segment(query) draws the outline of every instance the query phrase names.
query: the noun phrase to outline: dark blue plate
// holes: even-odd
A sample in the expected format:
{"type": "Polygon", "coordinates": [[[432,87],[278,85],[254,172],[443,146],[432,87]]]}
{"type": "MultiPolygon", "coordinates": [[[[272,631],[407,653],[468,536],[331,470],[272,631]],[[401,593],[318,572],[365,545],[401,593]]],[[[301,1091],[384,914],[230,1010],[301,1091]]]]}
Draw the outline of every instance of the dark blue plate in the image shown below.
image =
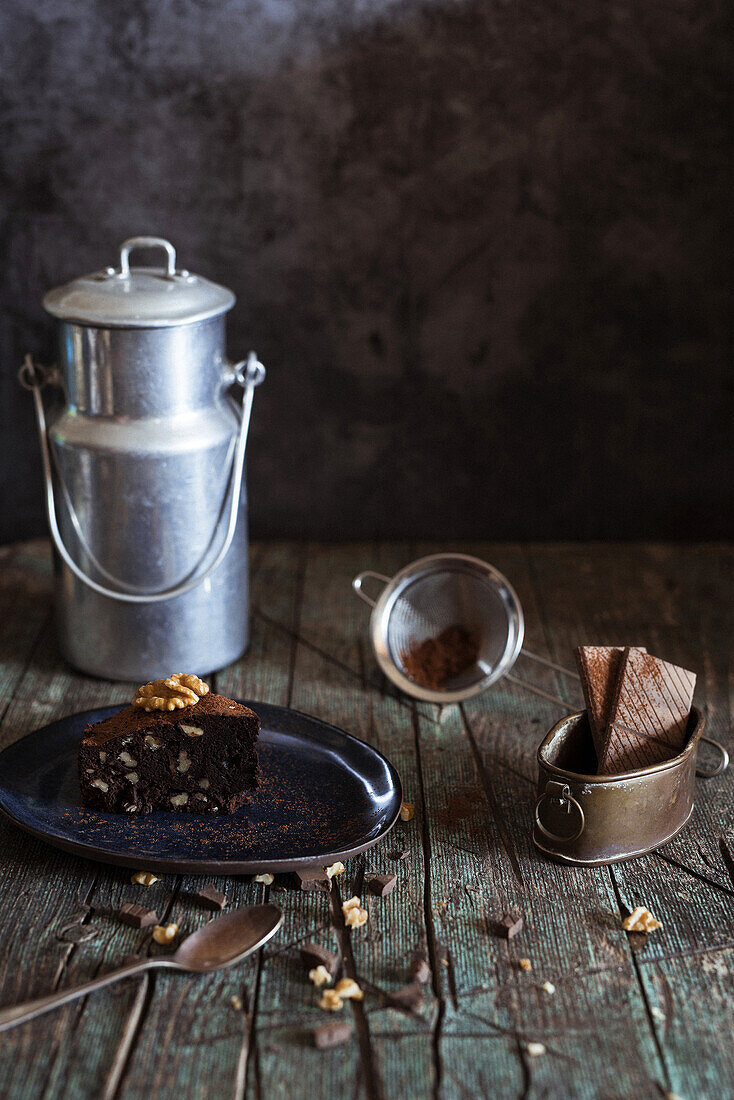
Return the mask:
{"type": "Polygon", "coordinates": [[[0,811],[16,825],[55,846],[91,859],[145,870],[243,874],[321,866],[353,856],[377,843],[394,826],[403,799],[400,778],[390,763],[375,749],[330,724],[287,708],[248,701],[261,718],[261,733],[257,748],[263,778],[251,804],[231,815],[200,815],[160,811],[134,818],[91,810],[81,806],[77,777],[76,751],[85,726],[113,715],[120,707],[103,708],[65,717],[24,737],[0,753],[0,811]]]}

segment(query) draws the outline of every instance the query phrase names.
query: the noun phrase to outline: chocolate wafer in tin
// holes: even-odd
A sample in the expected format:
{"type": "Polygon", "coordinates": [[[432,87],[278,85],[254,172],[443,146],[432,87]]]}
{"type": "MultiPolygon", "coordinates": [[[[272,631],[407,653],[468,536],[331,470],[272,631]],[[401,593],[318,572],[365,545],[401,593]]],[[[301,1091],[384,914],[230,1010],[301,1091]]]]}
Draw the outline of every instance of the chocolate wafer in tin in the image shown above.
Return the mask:
{"type": "Polygon", "coordinates": [[[684,748],[696,677],[694,673],[659,659],[639,649],[627,648],[624,652],[604,743],[599,759],[599,774],[617,774],[650,766],[677,755],[684,748]]]}
{"type": "MultiPolygon", "coordinates": [[[[621,646],[580,646],[573,650],[587,708],[587,714],[597,758],[601,759],[606,741],[606,735],[623,655],[625,647],[621,646]]],[[[645,647],[640,647],[641,652],[646,652],[645,647]]]]}

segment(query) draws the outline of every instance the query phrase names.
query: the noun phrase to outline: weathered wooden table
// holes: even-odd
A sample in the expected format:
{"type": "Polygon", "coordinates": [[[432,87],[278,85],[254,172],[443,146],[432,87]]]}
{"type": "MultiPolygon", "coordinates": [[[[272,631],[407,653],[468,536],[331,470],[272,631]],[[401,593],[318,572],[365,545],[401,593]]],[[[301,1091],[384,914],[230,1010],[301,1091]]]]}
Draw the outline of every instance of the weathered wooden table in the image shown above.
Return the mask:
{"type": "MultiPolygon", "coordinates": [[[[724,1097],[734,1095],[734,810],[731,773],[699,784],[695,816],[680,837],[655,854],[606,870],[559,867],[539,856],[530,840],[537,744],[562,708],[508,679],[458,711],[415,706],[388,690],[369,651],[366,608],[350,595],[350,577],[364,567],[388,573],[434,547],[411,545],[312,546],[260,543],[253,552],[253,641],[246,658],[212,678],[217,690],[310,711],[377,745],[397,765],[417,815],[349,867],[338,884],[342,894],[361,893],[366,870],[398,871],[398,889],[386,900],[368,897],[369,922],[351,935],[332,929],[325,896],[297,892],[285,881],[266,888],[242,879],[215,880],[235,905],[256,903],[269,895],[286,913],[282,931],[259,955],[231,972],[203,977],[158,974],[120,984],[0,1036],[0,1093],[12,1097],[226,1098],[231,1097],[559,1097],[724,1097]],[[342,952],[345,968],[373,992],[343,1013],[353,1024],[353,1040],[326,1053],[314,1049],[309,1030],[326,1019],[298,962],[297,943],[312,938],[342,952]],[[434,971],[421,1016],[386,1008],[380,994],[405,984],[410,957],[422,948],[434,971]],[[664,925],[641,946],[620,929],[621,913],[639,902],[649,907],[664,925]],[[507,942],[497,936],[492,922],[513,908],[526,915],[523,934],[507,942]],[[398,845],[410,849],[410,859],[396,864],[387,854],[398,845]],[[545,1053],[530,1054],[532,1043],[543,1043],[545,1053]]],[[[636,642],[698,672],[697,702],[707,710],[708,732],[731,747],[727,662],[731,633],[731,550],[723,547],[480,545],[465,548],[495,563],[515,584],[526,612],[528,648],[568,666],[572,646],[583,641],[636,642]]],[[[170,876],[148,889],[131,885],[129,872],[69,857],[2,823],[0,827],[2,878],[0,888],[1,1002],[6,1005],[81,982],[148,948],[148,936],[120,924],[113,911],[125,900],[145,902],[189,931],[208,918],[190,898],[205,880],[170,876]]],[[[0,639],[3,745],[61,715],[130,698],[130,685],[91,680],[68,670],[57,655],[50,602],[51,564],[45,542],[0,549],[0,639]]],[[[582,699],[574,681],[520,659],[515,673],[576,708],[582,699]]]]}

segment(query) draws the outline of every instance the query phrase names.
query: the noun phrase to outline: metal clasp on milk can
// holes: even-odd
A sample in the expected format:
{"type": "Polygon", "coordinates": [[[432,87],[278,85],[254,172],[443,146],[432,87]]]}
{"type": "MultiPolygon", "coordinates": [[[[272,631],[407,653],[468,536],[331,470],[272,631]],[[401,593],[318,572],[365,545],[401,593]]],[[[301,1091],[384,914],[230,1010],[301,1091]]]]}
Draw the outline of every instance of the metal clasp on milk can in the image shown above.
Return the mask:
{"type": "Polygon", "coordinates": [[[69,662],[86,671],[116,679],[149,679],[179,668],[206,673],[239,657],[247,646],[249,631],[246,509],[244,463],[254,390],[266,374],[254,353],[235,366],[227,361],[224,349],[224,314],[236,301],[228,289],[176,268],[176,252],[168,240],[139,236],[121,245],[119,266],[82,278],[48,293],[43,305],[61,321],[59,367],[48,373],[27,358],[20,372],[20,383],[33,393],[42,456],[48,524],[61,565],[57,583],[61,648],[69,662]],[[140,247],[164,249],[166,268],[130,268],[130,252],[140,247]],[[47,421],[41,391],[48,382],[62,387],[66,401],[47,421]],[[240,403],[227,392],[234,382],[243,387],[240,403]]]}

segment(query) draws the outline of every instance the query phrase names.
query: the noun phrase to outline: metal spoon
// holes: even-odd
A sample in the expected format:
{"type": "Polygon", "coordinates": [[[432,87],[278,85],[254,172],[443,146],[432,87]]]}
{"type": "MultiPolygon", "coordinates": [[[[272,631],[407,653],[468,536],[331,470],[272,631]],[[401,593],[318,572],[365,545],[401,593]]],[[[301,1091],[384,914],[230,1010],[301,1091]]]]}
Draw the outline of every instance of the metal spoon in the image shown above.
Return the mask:
{"type": "Polygon", "coordinates": [[[79,986],[0,1011],[0,1031],[6,1030],[74,999],[81,997],[117,981],[158,967],[188,972],[203,973],[235,965],[268,941],[280,927],[283,917],[281,910],[274,905],[268,904],[239,909],[213,920],[184,940],[174,954],[166,956],[134,958],[119,968],[79,986]]]}

